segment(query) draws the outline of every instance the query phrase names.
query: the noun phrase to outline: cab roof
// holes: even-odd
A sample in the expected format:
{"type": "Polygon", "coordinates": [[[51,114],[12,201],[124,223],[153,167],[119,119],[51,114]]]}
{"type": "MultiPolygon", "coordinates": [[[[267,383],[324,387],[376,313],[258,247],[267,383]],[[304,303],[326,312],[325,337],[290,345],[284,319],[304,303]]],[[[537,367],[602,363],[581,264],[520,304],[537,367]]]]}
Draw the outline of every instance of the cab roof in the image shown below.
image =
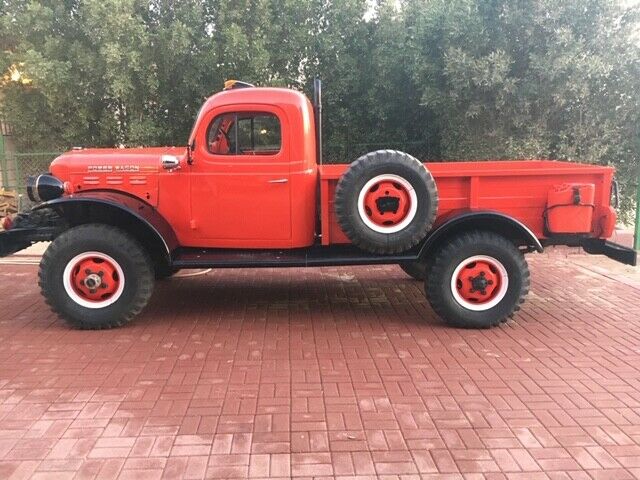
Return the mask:
{"type": "Polygon", "coordinates": [[[221,91],[213,95],[207,99],[203,107],[204,111],[212,108],[226,105],[241,104],[266,104],[280,106],[289,106],[306,107],[309,103],[308,98],[301,92],[285,88],[261,87],[250,87],[246,88],[235,88],[221,91]]]}

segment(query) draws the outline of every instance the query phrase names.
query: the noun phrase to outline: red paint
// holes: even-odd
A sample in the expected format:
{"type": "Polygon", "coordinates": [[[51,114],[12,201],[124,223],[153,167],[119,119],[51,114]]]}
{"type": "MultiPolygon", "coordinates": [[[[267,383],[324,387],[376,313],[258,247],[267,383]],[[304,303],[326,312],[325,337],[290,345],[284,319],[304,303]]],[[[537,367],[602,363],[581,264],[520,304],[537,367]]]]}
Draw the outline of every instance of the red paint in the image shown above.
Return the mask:
{"type": "Polygon", "coordinates": [[[546,210],[548,228],[549,232],[556,233],[589,233],[592,227],[595,191],[595,185],[591,184],[561,184],[548,191],[547,212],[546,210]]]}
{"type": "MultiPolygon", "coordinates": [[[[538,238],[545,238],[544,223],[544,213],[547,206],[548,193],[559,185],[570,183],[593,184],[595,208],[590,228],[592,237],[607,238],[612,235],[616,219],[615,209],[610,208],[610,195],[614,169],[611,167],[545,160],[528,160],[524,161],[494,161],[425,163],[434,176],[439,194],[438,217],[444,216],[455,210],[464,209],[493,210],[506,214],[519,220],[530,228],[538,238]]],[[[344,165],[321,165],[320,170],[322,184],[322,208],[328,208],[327,221],[322,223],[322,242],[326,245],[334,243],[348,243],[349,241],[339,227],[334,209],[333,201],[337,182],[348,166],[344,165]]]]}
{"type": "Polygon", "coordinates": [[[490,302],[496,295],[499,292],[502,278],[498,270],[490,263],[480,260],[471,262],[464,266],[458,275],[456,280],[459,293],[465,300],[475,303],[479,305],[490,302]],[[473,283],[476,278],[482,278],[486,283],[483,289],[475,289],[473,283]]]}
{"type": "Polygon", "coordinates": [[[407,191],[402,185],[386,180],[378,182],[369,188],[364,197],[364,202],[365,210],[372,222],[379,226],[384,227],[394,226],[399,223],[406,217],[411,205],[411,201],[407,191]],[[397,201],[397,206],[392,210],[386,210],[379,208],[380,202],[384,202],[387,198],[397,201]]]}
{"type": "MultiPolygon", "coordinates": [[[[280,88],[244,88],[224,91],[209,98],[199,112],[188,142],[195,147],[191,153],[191,164],[185,147],[122,149],[93,149],[67,152],[52,162],[51,172],[60,179],[70,182],[70,191],[111,190],[122,191],[137,197],[155,207],[172,225],[182,246],[252,248],[297,248],[311,246],[316,240],[316,217],[320,217],[322,244],[349,242],[336,222],[333,204],[335,185],[348,165],[317,165],[313,107],[302,93],[280,88]],[[230,146],[226,138],[207,139],[209,125],[219,114],[261,112],[277,116],[280,124],[281,144],[278,152],[245,151],[243,155],[229,154],[230,146]],[[180,168],[168,171],[160,167],[163,154],[179,158],[180,168]],[[319,212],[317,199],[320,193],[319,212]]],[[[451,162],[426,164],[435,177],[440,196],[439,215],[463,208],[496,210],[522,221],[540,238],[545,238],[543,217],[549,191],[565,183],[593,184],[594,188],[594,207],[590,229],[592,236],[605,238],[611,235],[616,215],[609,205],[613,168],[575,163],[534,160],[530,161],[451,162]]],[[[405,203],[400,191],[399,198],[404,210],[405,203]]],[[[376,201],[374,195],[366,201],[376,201]]]]}
{"type": "Polygon", "coordinates": [[[73,268],[71,272],[71,284],[78,295],[87,300],[94,302],[101,302],[109,299],[118,289],[121,280],[118,276],[116,269],[109,261],[103,258],[95,258],[91,257],[80,260],[73,268]],[[98,275],[103,283],[95,288],[89,288],[85,282],[92,276],[98,275]]]}

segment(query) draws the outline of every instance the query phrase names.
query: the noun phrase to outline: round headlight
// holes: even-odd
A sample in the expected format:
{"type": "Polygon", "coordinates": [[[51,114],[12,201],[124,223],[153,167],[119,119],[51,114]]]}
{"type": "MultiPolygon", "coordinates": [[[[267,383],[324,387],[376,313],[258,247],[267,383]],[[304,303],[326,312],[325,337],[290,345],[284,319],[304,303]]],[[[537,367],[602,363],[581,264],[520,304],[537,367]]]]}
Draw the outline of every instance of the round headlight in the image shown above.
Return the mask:
{"type": "Polygon", "coordinates": [[[54,176],[46,174],[43,174],[36,177],[28,177],[27,188],[28,197],[34,202],[40,202],[52,200],[63,195],[64,191],[64,182],[54,176]]]}

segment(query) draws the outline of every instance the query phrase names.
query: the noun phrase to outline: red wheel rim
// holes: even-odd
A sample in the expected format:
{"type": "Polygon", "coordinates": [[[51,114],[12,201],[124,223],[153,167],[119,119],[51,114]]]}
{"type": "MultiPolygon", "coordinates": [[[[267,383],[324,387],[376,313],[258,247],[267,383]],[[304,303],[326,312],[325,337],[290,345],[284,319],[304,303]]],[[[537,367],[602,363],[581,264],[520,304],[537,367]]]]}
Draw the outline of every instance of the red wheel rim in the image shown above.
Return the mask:
{"type": "Polygon", "coordinates": [[[82,297],[91,301],[100,302],[108,299],[119,289],[120,279],[117,271],[114,265],[108,260],[98,257],[90,257],[79,261],[72,267],[71,276],[71,282],[76,292],[82,297]]]}
{"type": "Polygon", "coordinates": [[[508,286],[508,275],[506,269],[497,259],[487,256],[473,256],[460,263],[454,271],[451,288],[455,299],[463,306],[469,309],[479,311],[491,308],[501,301],[506,294],[508,286]]]}
{"type": "Polygon", "coordinates": [[[88,308],[103,308],[117,301],[124,289],[124,277],[122,268],[111,256],[98,252],[86,252],[75,257],[68,262],[63,274],[63,281],[66,292],[76,303],[88,308]]]}
{"type": "Polygon", "coordinates": [[[410,182],[400,176],[392,174],[383,174],[372,178],[362,187],[358,199],[358,211],[361,219],[365,225],[377,232],[386,234],[398,232],[411,223],[415,217],[417,210],[417,195],[410,182]]]}

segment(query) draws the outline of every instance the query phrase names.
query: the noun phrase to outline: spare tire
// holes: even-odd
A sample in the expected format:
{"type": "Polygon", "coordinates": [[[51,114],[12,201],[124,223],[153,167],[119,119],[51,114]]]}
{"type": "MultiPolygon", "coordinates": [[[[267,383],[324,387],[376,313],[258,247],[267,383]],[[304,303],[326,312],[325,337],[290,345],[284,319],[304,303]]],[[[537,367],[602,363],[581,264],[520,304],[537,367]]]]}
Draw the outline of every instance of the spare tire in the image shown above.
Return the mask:
{"type": "Polygon", "coordinates": [[[436,217],[438,205],[438,195],[436,185],[432,175],[424,165],[414,157],[402,152],[390,150],[380,150],[364,155],[351,164],[337,184],[335,196],[335,210],[339,224],[346,236],[356,245],[365,250],[375,253],[386,254],[404,252],[421,242],[431,228],[436,217]]]}

